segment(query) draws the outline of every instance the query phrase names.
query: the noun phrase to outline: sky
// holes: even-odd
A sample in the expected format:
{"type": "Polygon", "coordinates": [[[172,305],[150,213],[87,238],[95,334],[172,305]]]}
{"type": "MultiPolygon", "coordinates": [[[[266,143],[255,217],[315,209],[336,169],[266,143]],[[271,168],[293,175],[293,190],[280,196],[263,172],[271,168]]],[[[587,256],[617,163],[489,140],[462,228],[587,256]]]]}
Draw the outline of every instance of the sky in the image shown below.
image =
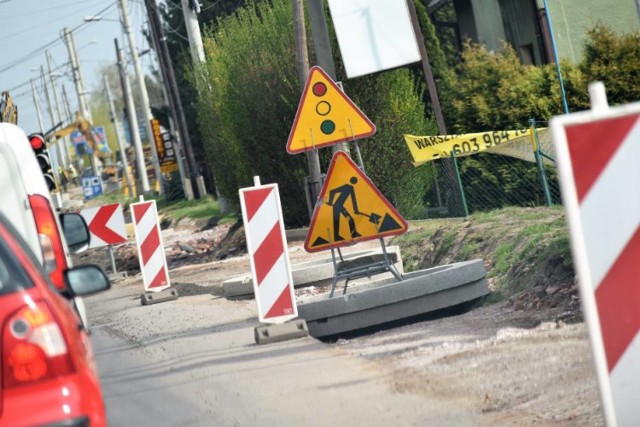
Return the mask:
{"type": "MultiPolygon", "coordinates": [[[[51,54],[54,74],[61,74],[57,78],[59,96],[62,97],[62,86],[66,91],[72,112],[78,111],[78,100],[72,76],[69,54],[64,41],[60,36],[64,27],[72,30],[84,84],[87,91],[101,91],[103,78],[99,71],[100,66],[116,63],[114,39],[118,38],[120,46],[128,52],[128,44],[119,20],[119,0],[0,0],[0,92],[8,90],[19,109],[18,125],[27,133],[40,131],[29,79],[34,80],[45,131],[53,126],[48,110],[40,73],[41,66],[47,71],[46,49],[51,54]],[[100,16],[100,21],[86,22],[85,17],[100,16]]],[[[139,52],[148,49],[148,44],[141,31],[146,25],[146,12],[143,0],[126,0],[131,26],[139,52]]],[[[149,70],[155,57],[149,54],[141,56],[143,70],[149,70]]],[[[85,95],[90,103],[91,92],[85,95]]]]}

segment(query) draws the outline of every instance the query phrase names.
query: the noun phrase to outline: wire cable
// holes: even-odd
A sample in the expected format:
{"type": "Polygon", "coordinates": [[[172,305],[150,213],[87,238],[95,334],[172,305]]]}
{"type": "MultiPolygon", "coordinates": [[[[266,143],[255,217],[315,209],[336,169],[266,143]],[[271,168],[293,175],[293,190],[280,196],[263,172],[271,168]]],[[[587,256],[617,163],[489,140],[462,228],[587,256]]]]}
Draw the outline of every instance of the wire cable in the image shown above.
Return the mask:
{"type": "MultiPolygon", "coordinates": [[[[47,49],[57,45],[63,41],[61,37],[57,39],[49,42],[37,48],[23,56],[19,58],[13,60],[7,63],[0,67],[0,74],[7,71],[20,64],[30,59],[34,56],[42,52],[47,49]]],[[[70,30],[71,32],[78,31],[92,22],[84,22],[70,30]]],[[[117,4],[114,2],[108,6],[96,13],[95,15],[99,15],[105,12],[117,4]]]]}

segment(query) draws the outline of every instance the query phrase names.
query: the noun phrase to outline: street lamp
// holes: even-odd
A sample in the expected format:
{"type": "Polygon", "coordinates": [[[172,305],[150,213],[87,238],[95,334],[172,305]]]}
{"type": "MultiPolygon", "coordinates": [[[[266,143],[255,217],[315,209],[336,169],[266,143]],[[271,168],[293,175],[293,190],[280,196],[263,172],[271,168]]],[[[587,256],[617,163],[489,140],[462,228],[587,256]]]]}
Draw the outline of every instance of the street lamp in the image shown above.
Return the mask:
{"type": "Polygon", "coordinates": [[[88,16],[84,17],[84,22],[92,22],[107,21],[120,22],[120,20],[118,19],[111,19],[105,18],[99,15],[95,15],[91,16],[88,16]]]}

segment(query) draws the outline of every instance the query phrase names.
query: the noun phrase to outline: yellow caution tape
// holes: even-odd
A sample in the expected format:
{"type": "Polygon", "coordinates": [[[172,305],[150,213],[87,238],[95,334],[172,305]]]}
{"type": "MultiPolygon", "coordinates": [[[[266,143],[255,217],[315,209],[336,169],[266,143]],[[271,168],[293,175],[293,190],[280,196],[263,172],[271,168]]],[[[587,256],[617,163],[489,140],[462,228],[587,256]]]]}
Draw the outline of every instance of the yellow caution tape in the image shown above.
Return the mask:
{"type": "Polygon", "coordinates": [[[446,157],[451,157],[452,153],[457,157],[465,156],[478,153],[483,151],[509,143],[523,137],[531,134],[531,128],[521,130],[495,131],[455,135],[418,136],[404,134],[405,141],[413,157],[416,166],[426,162],[446,157]]]}

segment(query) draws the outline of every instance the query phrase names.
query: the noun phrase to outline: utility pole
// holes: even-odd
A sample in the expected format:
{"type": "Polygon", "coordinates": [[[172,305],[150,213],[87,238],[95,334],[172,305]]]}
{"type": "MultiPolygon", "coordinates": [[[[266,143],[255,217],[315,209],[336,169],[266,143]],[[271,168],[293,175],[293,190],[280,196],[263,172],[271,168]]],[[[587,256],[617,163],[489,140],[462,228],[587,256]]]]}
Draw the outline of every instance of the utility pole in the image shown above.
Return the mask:
{"type": "MultiPolygon", "coordinates": [[[[175,106],[174,108],[173,98],[169,96],[168,90],[168,86],[166,82],[166,71],[164,68],[163,63],[159,55],[159,45],[155,33],[149,28],[151,35],[157,62],[159,67],[159,74],[164,100],[169,107],[169,124],[173,141],[174,148],[184,195],[187,200],[193,200],[194,198],[191,181],[189,177],[188,167],[185,163],[184,149],[181,143],[181,139],[177,125],[178,121],[175,106]]],[[[149,26],[151,26],[150,21],[149,26]]]]}
{"type": "Polygon", "coordinates": [[[63,102],[65,107],[65,111],[67,118],[68,121],[71,122],[73,121],[73,118],[71,110],[70,105],[66,92],[65,86],[63,84],[62,87],[62,94],[63,102]]]}
{"type": "MultiPolygon", "coordinates": [[[[62,31],[65,39],[72,67],[74,83],[76,88],[80,116],[84,118],[92,127],[93,123],[91,113],[85,98],[85,90],[78,59],[72,33],[66,26],[62,31]]],[[[90,156],[90,160],[93,176],[99,176],[97,161],[95,150],[93,152],[90,156]]],[[[86,141],[93,150],[94,146],[93,141],[86,141]]]]}
{"type": "MultiPolygon", "coordinates": [[[[200,6],[197,0],[182,0],[182,8],[185,21],[185,26],[187,31],[192,59],[196,69],[200,72],[202,63],[205,61],[205,54],[197,15],[200,11],[200,6]]],[[[201,197],[207,194],[202,176],[196,170],[196,184],[201,197]]],[[[216,193],[222,212],[226,211],[226,203],[220,195],[216,187],[216,193]]]]}
{"type": "Polygon", "coordinates": [[[414,32],[420,53],[422,66],[429,92],[430,98],[434,112],[438,129],[440,135],[446,135],[447,131],[443,116],[432,71],[424,43],[424,38],[420,28],[415,5],[412,0],[406,0],[406,2],[410,15],[414,32]]]}
{"type": "Polygon", "coordinates": [[[75,46],[72,33],[65,27],[63,30],[63,35],[65,39],[72,67],[74,83],[76,88],[80,112],[83,117],[91,123],[92,123],[91,113],[88,107],[85,96],[85,90],[75,46]]]}
{"type": "MultiPolygon", "coordinates": [[[[327,24],[324,12],[323,0],[308,0],[308,12],[315,53],[318,64],[334,81],[337,81],[335,66],[332,50],[330,42],[327,24]]],[[[346,142],[332,145],[332,152],[343,151],[349,154],[349,148],[346,142]]]]}
{"type": "MultiPolygon", "coordinates": [[[[308,55],[304,11],[303,0],[292,0],[293,13],[295,29],[296,59],[297,63],[298,74],[301,86],[301,90],[304,90],[308,76],[309,68],[309,60],[308,55]]],[[[312,215],[314,206],[321,189],[320,183],[321,179],[321,172],[318,149],[307,151],[307,157],[309,173],[309,182],[310,202],[308,207],[310,216],[312,215]]]]}
{"type": "MultiPolygon", "coordinates": [[[[43,66],[40,67],[42,82],[43,80],[43,88],[45,92],[48,108],[49,113],[53,129],[58,125],[55,120],[54,113],[51,102],[51,100],[45,75],[43,66]]],[[[58,189],[60,180],[57,166],[61,164],[60,155],[60,151],[56,148],[56,164],[51,167],[53,174],[55,184],[58,189]]],[[[53,156],[50,156],[50,159],[53,159],[53,156]]]]}
{"type": "Polygon", "coordinates": [[[153,131],[151,123],[152,117],[147,89],[138,54],[134,36],[131,30],[129,20],[126,0],[119,0],[120,10],[121,8],[122,25],[128,40],[130,52],[133,63],[139,90],[140,100],[141,101],[147,134],[151,149],[152,157],[152,162],[157,181],[158,181],[160,194],[163,194],[161,169],[159,163],[157,151],[153,137],[153,131]]]}
{"type": "Polygon", "coordinates": [[[36,110],[37,118],[41,134],[42,133],[44,133],[44,126],[42,117],[39,104],[40,104],[38,100],[36,94],[35,87],[32,77],[30,80],[32,95],[33,100],[36,110]]]}
{"type": "MultiPolygon", "coordinates": [[[[55,79],[52,69],[52,63],[51,56],[48,50],[45,50],[45,54],[47,61],[48,70],[57,114],[57,118],[59,123],[64,121],[62,114],[59,96],[55,79]]],[[[62,161],[61,166],[65,169],[67,169],[70,162],[69,154],[68,153],[66,144],[67,138],[65,137],[57,141],[57,149],[60,154],[60,158],[62,161]]]]}
{"type": "Polygon", "coordinates": [[[142,188],[142,192],[138,191],[138,194],[143,193],[148,193],[150,190],[147,174],[142,145],[139,132],[137,116],[131,93],[131,89],[124,63],[122,51],[119,47],[118,40],[114,39],[117,57],[117,62],[125,103],[125,107],[129,123],[131,136],[135,151],[136,162],[136,166],[140,183],[142,188]]]}
{"type": "Polygon", "coordinates": [[[104,75],[104,82],[111,115],[115,130],[119,149],[124,171],[129,197],[133,197],[134,194],[129,175],[129,166],[124,142],[121,136],[121,127],[117,117],[113,98],[111,92],[108,79],[106,75],[104,75]]]}
{"type": "Polygon", "coordinates": [[[199,64],[205,61],[205,57],[202,39],[197,17],[197,13],[199,13],[200,6],[197,0],[182,0],[182,7],[192,58],[194,64],[199,64]],[[195,7],[198,10],[194,10],[195,7]]]}
{"type": "Polygon", "coordinates": [[[164,80],[168,87],[168,93],[173,105],[169,107],[175,110],[176,118],[176,122],[180,136],[180,141],[185,153],[187,169],[190,175],[191,181],[201,182],[202,178],[197,172],[197,168],[191,144],[183,108],[174,73],[167,44],[161,26],[157,6],[154,0],[144,0],[149,18],[151,32],[155,41],[155,45],[159,48],[157,52],[160,60],[160,65],[163,72],[164,80]]]}

